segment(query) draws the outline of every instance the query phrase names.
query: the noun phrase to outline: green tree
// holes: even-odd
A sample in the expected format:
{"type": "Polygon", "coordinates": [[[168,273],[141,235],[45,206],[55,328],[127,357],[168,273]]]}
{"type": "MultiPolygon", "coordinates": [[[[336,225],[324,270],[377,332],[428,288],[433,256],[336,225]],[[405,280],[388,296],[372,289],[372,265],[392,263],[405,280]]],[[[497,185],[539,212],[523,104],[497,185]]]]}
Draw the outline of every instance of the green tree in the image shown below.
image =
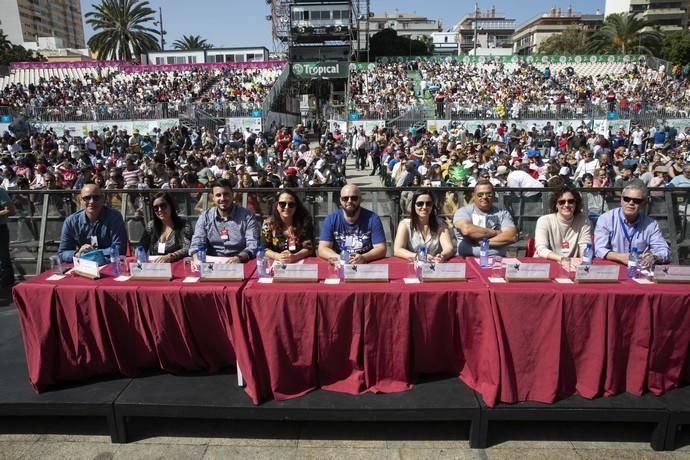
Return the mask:
{"type": "Polygon", "coordinates": [[[652,23],[638,17],[636,13],[616,13],[606,17],[602,25],[592,36],[590,42],[590,50],[597,53],[622,54],[637,52],[654,55],[658,55],[662,41],[662,35],[658,28],[654,28],[652,23]]]}
{"type": "Polygon", "coordinates": [[[540,54],[575,55],[588,54],[588,43],[591,33],[579,27],[573,27],[565,30],[562,33],[554,34],[539,44],[538,52],[540,54]]]}
{"type": "Polygon", "coordinates": [[[670,31],[663,34],[663,42],[660,57],[670,62],[684,64],[690,63],[690,34],[686,31],[670,31]]]}
{"type": "Polygon", "coordinates": [[[6,66],[13,62],[40,61],[46,61],[46,59],[39,53],[28,50],[21,46],[12,44],[4,33],[0,32],[0,65],[6,66]]]}
{"type": "Polygon", "coordinates": [[[174,48],[180,50],[208,49],[213,48],[213,45],[208,43],[205,39],[203,39],[198,35],[188,35],[190,36],[183,35],[181,39],[177,40],[173,44],[174,48]]]}
{"type": "Polygon", "coordinates": [[[425,56],[431,54],[430,50],[423,41],[398,36],[396,31],[388,28],[377,33],[372,36],[370,42],[370,59],[372,60],[380,56],[425,56]]]}
{"type": "Polygon", "coordinates": [[[99,59],[112,59],[129,61],[146,52],[159,49],[158,41],[159,31],[149,26],[155,21],[155,11],[149,7],[148,1],[142,0],[101,0],[100,4],[94,5],[94,10],[85,14],[86,21],[96,33],[88,40],[88,46],[97,54],[99,59]]]}

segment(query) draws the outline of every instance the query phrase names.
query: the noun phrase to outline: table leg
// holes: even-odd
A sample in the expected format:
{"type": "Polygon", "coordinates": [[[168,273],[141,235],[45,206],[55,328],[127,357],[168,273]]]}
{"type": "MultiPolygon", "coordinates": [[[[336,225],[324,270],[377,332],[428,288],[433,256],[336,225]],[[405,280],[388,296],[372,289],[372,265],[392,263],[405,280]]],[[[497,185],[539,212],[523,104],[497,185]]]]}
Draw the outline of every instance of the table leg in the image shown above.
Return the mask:
{"type": "Polygon", "coordinates": [[[237,382],[238,386],[242,387],[245,386],[245,382],[243,378],[243,375],[240,368],[239,362],[237,360],[236,364],[237,380],[237,382]]]}

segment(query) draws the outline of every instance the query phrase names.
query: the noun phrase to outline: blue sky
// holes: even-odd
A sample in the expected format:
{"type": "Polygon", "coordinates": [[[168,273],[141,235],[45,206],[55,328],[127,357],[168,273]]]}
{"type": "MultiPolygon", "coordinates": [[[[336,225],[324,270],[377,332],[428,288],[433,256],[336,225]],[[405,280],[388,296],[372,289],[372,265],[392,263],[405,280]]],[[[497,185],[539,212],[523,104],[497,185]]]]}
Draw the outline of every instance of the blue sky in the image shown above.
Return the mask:
{"type": "MultiPolygon", "coordinates": [[[[270,13],[270,6],[263,0],[149,0],[151,7],[157,10],[160,6],[163,10],[163,21],[166,32],[166,49],[171,48],[174,41],[185,35],[199,35],[217,47],[250,46],[265,46],[272,51],[271,23],[264,18],[270,13]]],[[[449,29],[461,17],[474,9],[474,2],[451,0],[434,0],[425,2],[421,0],[371,0],[371,11],[378,13],[385,12],[394,13],[396,8],[401,12],[414,12],[419,15],[441,20],[444,30],[449,29]]],[[[480,9],[487,12],[494,4],[498,13],[502,13],[517,20],[519,24],[554,7],[560,7],[564,12],[571,4],[575,12],[593,13],[599,8],[603,14],[605,0],[576,0],[572,1],[544,0],[536,0],[521,2],[502,0],[489,2],[479,2],[480,9]]],[[[82,14],[92,10],[91,5],[97,1],[81,0],[82,14]]],[[[85,23],[87,41],[93,32],[85,23]]]]}

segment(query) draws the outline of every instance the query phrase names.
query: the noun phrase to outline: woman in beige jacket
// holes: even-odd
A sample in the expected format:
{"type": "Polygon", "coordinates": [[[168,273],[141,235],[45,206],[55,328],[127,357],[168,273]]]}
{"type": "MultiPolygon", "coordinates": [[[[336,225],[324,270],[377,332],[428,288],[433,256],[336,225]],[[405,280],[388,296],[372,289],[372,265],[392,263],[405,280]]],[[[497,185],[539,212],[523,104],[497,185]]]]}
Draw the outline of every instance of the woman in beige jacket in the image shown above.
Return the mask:
{"type": "Polygon", "coordinates": [[[565,187],[553,194],[551,206],[552,213],[539,218],[536,225],[535,236],[535,257],[545,258],[560,262],[562,257],[568,257],[575,258],[580,257],[587,243],[592,243],[591,225],[588,218],[581,213],[582,205],[582,198],[578,191],[565,187]]]}

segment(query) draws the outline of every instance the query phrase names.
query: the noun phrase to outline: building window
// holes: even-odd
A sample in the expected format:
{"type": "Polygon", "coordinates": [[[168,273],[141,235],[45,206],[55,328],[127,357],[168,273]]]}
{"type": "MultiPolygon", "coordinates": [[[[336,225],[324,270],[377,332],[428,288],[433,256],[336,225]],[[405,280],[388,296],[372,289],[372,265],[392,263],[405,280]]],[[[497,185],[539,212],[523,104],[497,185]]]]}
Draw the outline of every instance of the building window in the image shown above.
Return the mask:
{"type": "Polygon", "coordinates": [[[196,56],[189,56],[188,59],[188,63],[193,64],[197,62],[196,56]]]}
{"type": "Polygon", "coordinates": [[[175,57],[173,56],[169,56],[167,57],[167,61],[166,63],[170,65],[175,64],[175,57]]]}
{"type": "Polygon", "coordinates": [[[165,63],[165,61],[163,57],[156,57],[155,60],[156,65],[161,65],[165,63]]]}

